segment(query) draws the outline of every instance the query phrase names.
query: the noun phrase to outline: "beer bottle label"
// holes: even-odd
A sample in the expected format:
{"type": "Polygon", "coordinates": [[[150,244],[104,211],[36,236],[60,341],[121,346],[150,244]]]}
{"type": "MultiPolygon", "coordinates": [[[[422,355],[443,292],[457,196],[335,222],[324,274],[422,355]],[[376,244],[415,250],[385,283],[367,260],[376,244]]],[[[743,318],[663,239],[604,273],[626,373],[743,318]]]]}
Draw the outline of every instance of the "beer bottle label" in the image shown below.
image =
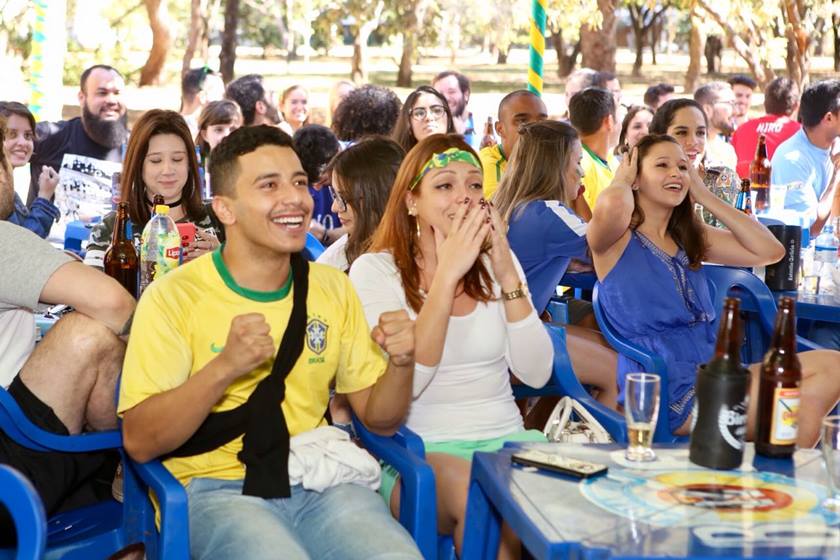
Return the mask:
{"type": "Polygon", "coordinates": [[[798,387],[790,388],[777,387],[774,391],[774,396],[771,428],[770,435],[770,444],[775,445],[791,445],[795,443],[797,437],[798,421],[798,414],[800,403],[800,390],[798,387]]]}

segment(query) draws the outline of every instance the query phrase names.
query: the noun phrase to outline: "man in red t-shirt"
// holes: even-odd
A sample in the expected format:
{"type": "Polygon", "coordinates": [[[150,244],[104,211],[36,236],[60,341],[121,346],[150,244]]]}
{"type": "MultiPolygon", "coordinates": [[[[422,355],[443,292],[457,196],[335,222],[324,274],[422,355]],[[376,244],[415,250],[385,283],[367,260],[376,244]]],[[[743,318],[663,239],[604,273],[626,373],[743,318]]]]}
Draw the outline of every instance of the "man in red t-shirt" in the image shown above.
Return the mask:
{"type": "Polygon", "coordinates": [[[748,178],[750,164],[754,159],[759,135],[764,134],[766,138],[768,159],[772,158],[777,146],[797,132],[801,125],[791,118],[799,108],[799,90],[797,84],[788,78],[781,77],[773,80],[766,88],[764,103],[766,115],[761,117],[749,120],[736,129],[731,141],[738,157],[737,172],[741,178],[748,178]]]}

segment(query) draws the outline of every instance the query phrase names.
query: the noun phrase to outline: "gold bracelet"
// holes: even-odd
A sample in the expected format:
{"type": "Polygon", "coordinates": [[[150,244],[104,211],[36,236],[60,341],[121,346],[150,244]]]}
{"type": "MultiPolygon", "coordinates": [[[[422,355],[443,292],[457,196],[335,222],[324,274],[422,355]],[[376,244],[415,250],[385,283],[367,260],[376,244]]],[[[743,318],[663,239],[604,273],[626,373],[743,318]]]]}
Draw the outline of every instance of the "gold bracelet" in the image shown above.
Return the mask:
{"type": "Polygon", "coordinates": [[[505,301],[510,301],[521,298],[525,297],[524,285],[520,282],[517,288],[510,292],[501,292],[502,296],[505,301]]]}

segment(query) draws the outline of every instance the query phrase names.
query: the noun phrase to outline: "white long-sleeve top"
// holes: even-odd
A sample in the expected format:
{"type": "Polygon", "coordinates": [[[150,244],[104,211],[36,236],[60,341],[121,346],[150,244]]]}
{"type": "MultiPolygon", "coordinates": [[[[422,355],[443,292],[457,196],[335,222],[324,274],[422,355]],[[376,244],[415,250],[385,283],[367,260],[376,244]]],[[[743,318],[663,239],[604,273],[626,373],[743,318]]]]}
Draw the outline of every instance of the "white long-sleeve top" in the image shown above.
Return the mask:
{"type": "MultiPolygon", "coordinates": [[[[549,380],[553,363],[553,347],[547,332],[535,312],[517,323],[507,321],[498,283],[494,281],[493,291],[496,298],[485,304],[479,302],[474,311],[466,316],[450,316],[440,363],[435,366],[416,364],[413,383],[413,399],[406,425],[427,441],[478,440],[495,438],[522,430],[523,424],[520,413],[514,402],[508,368],[522,381],[532,387],[541,387],[549,380]]],[[[374,326],[383,312],[405,309],[413,320],[417,315],[408,305],[398,269],[389,253],[362,254],[351,266],[350,278],[360,297],[368,323],[374,326]]],[[[515,265],[524,284],[524,274],[514,256],[515,265]]]]}

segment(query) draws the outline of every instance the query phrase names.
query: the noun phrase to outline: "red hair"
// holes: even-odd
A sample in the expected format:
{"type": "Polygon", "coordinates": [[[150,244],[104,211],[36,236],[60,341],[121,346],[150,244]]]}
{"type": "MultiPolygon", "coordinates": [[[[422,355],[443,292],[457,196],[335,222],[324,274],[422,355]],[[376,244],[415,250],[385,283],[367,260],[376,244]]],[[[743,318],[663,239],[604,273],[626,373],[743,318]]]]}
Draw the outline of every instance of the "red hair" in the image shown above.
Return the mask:
{"type": "MultiPolygon", "coordinates": [[[[409,216],[406,205],[406,194],[411,190],[410,185],[422,168],[433,156],[451,148],[455,148],[473,153],[478,161],[478,154],[457,134],[435,134],[419,142],[408,152],[399,169],[383,216],[372,241],[370,251],[375,252],[387,251],[391,254],[400,274],[407,302],[415,312],[419,312],[424,302],[420,292],[420,269],[416,260],[420,252],[417,242],[417,216],[409,216]]],[[[477,301],[486,302],[492,299],[492,279],[480,256],[463,278],[463,288],[465,293],[477,301]]],[[[423,195],[415,191],[416,196],[423,195]]]]}

